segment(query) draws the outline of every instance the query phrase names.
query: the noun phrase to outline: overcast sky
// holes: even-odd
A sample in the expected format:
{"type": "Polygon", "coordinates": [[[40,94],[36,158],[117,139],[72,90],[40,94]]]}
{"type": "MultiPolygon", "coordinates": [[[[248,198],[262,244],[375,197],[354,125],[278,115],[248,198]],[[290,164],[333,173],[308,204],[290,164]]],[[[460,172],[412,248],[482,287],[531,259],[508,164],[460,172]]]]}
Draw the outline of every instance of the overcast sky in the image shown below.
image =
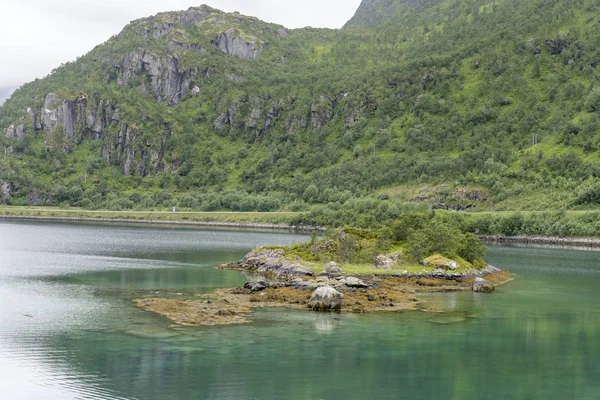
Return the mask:
{"type": "MultiPolygon", "coordinates": [[[[0,0],[0,14],[2,22],[0,26],[0,104],[17,88],[24,83],[46,76],[53,69],[63,63],[74,60],[117,33],[130,21],[152,15],[162,11],[183,10],[203,3],[190,3],[191,0],[0,0]]],[[[353,15],[362,0],[203,0],[209,6],[229,12],[238,11],[243,14],[255,16],[263,20],[281,24],[289,28],[298,28],[308,26],[318,27],[339,28],[353,15]]]]}

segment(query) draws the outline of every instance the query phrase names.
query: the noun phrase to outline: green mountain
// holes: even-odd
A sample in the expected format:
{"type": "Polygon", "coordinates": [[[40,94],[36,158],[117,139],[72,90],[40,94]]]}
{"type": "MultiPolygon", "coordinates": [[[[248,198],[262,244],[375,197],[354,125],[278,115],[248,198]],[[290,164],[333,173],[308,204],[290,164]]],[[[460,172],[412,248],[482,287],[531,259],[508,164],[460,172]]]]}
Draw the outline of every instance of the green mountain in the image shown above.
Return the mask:
{"type": "Polygon", "coordinates": [[[11,204],[68,205],[89,208],[177,207],[207,210],[250,210],[305,209],[316,203],[327,205],[317,210],[325,216],[347,209],[377,221],[394,216],[412,203],[437,208],[534,209],[589,208],[600,202],[600,4],[590,0],[364,0],[354,17],[340,30],[306,28],[292,30],[235,13],[225,13],[206,6],[161,14],[132,22],[123,31],[72,63],[59,66],[50,76],[24,85],[0,108],[1,147],[8,155],[0,161],[0,199],[11,204]]]}

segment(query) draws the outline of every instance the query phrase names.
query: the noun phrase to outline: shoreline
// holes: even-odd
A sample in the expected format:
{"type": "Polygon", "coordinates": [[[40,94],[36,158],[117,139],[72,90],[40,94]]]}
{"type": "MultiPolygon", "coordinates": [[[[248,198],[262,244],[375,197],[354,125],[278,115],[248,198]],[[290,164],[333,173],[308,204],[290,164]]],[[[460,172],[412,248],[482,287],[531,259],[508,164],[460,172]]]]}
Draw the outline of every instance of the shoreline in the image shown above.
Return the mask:
{"type": "MultiPolygon", "coordinates": [[[[39,216],[26,215],[0,214],[0,220],[20,220],[43,221],[74,222],[88,222],[118,224],[138,224],[183,226],[213,228],[250,229],[284,231],[310,233],[316,231],[322,233],[326,231],[325,227],[298,226],[281,223],[251,222],[216,221],[206,221],[163,219],[104,218],[96,217],[39,216]]],[[[600,249],[600,238],[590,237],[568,237],[546,236],[529,236],[477,235],[485,244],[494,244],[509,245],[514,244],[574,247],[581,249],[600,249]]]]}
{"type": "Polygon", "coordinates": [[[544,236],[515,236],[489,235],[481,235],[477,236],[486,244],[510,244],[537,245],[555,246],[574,247],[582,249],[586,248],[591,249],[600,249],[600,238],[588,237],[566,237],[544,236]]]}
{"type": "Polygon", "coordinates": [[[173,220],[132,219],[128,218],[106,218],[84,217],[35,216],[13,215],[4,215],[0,214],[0,220],[22,220],[45,221],[72,222],[90,222],[116,224],[137,224],[160,225],[186,226],[224,228],[248,229],[271,230],[299,232],[305,232],[309,233],[315,231],[324,232],[325,228],[320,227],[302,226],[297,226],[285,224],[258,223],[246,222],[211,221],[173,220]]]}

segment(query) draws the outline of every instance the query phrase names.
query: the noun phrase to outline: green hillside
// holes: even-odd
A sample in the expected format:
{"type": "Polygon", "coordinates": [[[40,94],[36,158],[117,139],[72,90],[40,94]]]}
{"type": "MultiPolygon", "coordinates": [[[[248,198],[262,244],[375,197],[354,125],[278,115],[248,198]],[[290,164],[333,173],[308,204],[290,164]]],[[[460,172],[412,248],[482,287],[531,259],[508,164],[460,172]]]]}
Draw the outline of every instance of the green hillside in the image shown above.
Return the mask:
{"type": "Polygon", "coordinates": [[[0,201],[15,205],[57,205],[112,209],[175,207],[202,210],[262,211],[311,209],[328,222],[339,221],[339,214],[350,211],[365,226],[394,217],[405,208],[436,208],[494,210],[593,209],[600,201],[600,4],[590,0],[365,0],[344,30],[308,29],[291,30],[234,13],[229,14],[204,6],[134,21],[121,32],[76,61],[60,66],[49,76],[24,85],[0,108],[1,149],[8,149],[0,164],[0,201]]]}

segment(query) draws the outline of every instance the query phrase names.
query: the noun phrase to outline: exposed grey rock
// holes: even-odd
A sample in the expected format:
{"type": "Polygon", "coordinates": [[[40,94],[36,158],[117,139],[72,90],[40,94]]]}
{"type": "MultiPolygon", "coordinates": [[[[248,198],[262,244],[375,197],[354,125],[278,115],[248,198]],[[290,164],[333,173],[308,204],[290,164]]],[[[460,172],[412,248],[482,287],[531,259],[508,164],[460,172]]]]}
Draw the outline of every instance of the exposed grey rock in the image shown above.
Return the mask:
{"type": "Polygon", "coordinates": [[[267,114],[264,127],[265,130],[270,128],[276,119],[278,114],[277,109],[275,104],[272,104],[267,114]]]}
{"type": "Polygon", "coordinates": [[[249,282],[244,285],[244,288],[247,289],[251,290],[253,292],[258,292],[264,290],[270,286],[265,282],[261,281],[258,282],[249,282]]]}
{"type": "Polygon", "coordinates": [[[288,34],[286,29],[282,27],[277,29],[277,33],[283,38],[286,38],[288,34]]]}
{"type": "Polygon", "coordinates": [[[429,259],[420,260],[420,264],[427,267],[437,267],[452,270],[460,269],[460,265],[456,261],[448,259],[444,257],[438,257],[432,261],[429,259]]]}
{"type": "Polygon", "coordinates": [[[313,293],[310,300],[309,304],[310,308],[314,311],[340,310],[344,299],[344,295],[336,290],[330,286],[325,286],[316,289],[313,293]]]}
{"type": "Polygon", "coordinates": [[[455,261],[452,260],[444,264],[444,267],[451,270],[455,270],[460,268],[460,265],[455,261]]]}
{"type": "Polygon", "coordinates": [[[318,129],[323,127],[332,119],[333,115],[333,106],[331,100],[324,96],[320,96],[318,103],[311,106],[311,124],[313,129],[318,129]]]}
{"type": "Polygon", "coordinates": [[[396,261],[389,257],[384,255],[378,255],[376,259],[376,263],[375,268],[378,269],[382,269],[388,271],[392,269],[397,267],[398,265],[397,261],[396,261]]]}
{"type": "Polygon", "coordinates": [[[338,264],[332,261],[332,262],[327,263],[324,268],[324,272],[328,274],[338,274],[343,273],[343,268],[338,264]]]}
{"type": "Polygon", "coordinates": [[[214,124],[215,129],[220,130],[224,129],[228,125],[232,128],[235,124],[235,118],[237,114],[237,105],[234,101],[228,108],[226,112],[218,116],[214,124]]]}
{"type": "Polygon", "coordinates": [[[261,105],[260,98],[256,97],[257,96],[252,96],[250,99],[251,109],[249,117],[246,125],[251,128],[256,128],[258,125],[259,120],[261,116],[261,105]]]}
{"type": "Polygon", "coordinates": [[[213,42],[217,48],[224,53],[249,60],[256,60],[262,53],[264,45],[254,42],[247,41],[238,35],[235,29],[231,28],[226,32],[219,34],[213,42]]]}
{"type": "Polygon", "coordinates": [[[297,265],[284,265],[276,271],[277,275],[300,276],[314,276],[314,272],[312,271],[297,265]]]}
{"type": "Polygon", "coordinates": [[[3,181],[0,181],[0,204],[4,204],[5,203],[10,199],[11,195],[12,189],[11,185],[7,182],[3,181]]]}
{"type": "Polygon", "coordinates": [[[212,10],[206,6],[201,6],[199,7],[189,7],[186,11],[179,13],[179,24],[185,27],[188,26],[193,25],[199,22],[203,21],[210,15],[212,10]]]}
{"type": "Polygon", "coordinates": [[[300,278],[297,278],[291,282],[291,286],[299,290],[314,290],[324,285],[313,281],[306,281],[300,278]]]}
{"type": "Polygon", "coordinates": [[[62,101],[56,93],[50,93],[46,96],[42,110],[41,118],[41,122],[42,128],[46,133],[47,136],[54,130],[62,128],[63,120],[63,114],[62,101]]]}
{"type": "Polygon", "coordinates": [[[138,77],[146,75],[151,81],[143,81],[142,86],[147,93],[151,93],[157,100],[172,104],[176,104],[184,97],[193,93],[194,88],[198,86],[192,84],[197,78],[202,79],[208,75],[210,71],[197,68],[184,68],[179,65],[179,59],[178,55],[161,57],[151,52],[140,50],[126,53],[121,63],[114,66],[119,72],[117,79],[118,85],[128,85],[135,81],[138,77]]]}
{"type": "Polygon", "coordinates": [[[244,258],[241,263],[244,267],[262,274],[273,274],[281,277],[288,278],[294,276],[313,276],[314,272],[300,266],[292,264],[284,258],[285,254],[282,250],[259,249],[259,250],[248,253],[244,258]]]}
{"type": "Polygon", "coordinates": [[[486,265],[481,271],[482,273],[487,274],[497,273],[502,272],[501,269],[498,268],[490,265],[486,265]]]}
{"type": "Polygon", "coordinates": [[[355,277],[346,277],[343,282],[347,286],[353,288],[366,288],[370,286],[361,280],[355,277]]]}
{"type": "Polygon", "coordinates": [[[491,293],[495,291],[495,286],[490,282],[485,280],[485,279],[479,277],[475,279],[473,287],[473,292],[486,293],[491,293]]]}
{"type": "Polygon", "coordinates": [[[26,130],[25,129],[24,121],[22,118],[17,122],[15,123],[10,125],[6,128],[5,133],[8,138],[16,138],[20,140],[23,138],[26,130]]]}

